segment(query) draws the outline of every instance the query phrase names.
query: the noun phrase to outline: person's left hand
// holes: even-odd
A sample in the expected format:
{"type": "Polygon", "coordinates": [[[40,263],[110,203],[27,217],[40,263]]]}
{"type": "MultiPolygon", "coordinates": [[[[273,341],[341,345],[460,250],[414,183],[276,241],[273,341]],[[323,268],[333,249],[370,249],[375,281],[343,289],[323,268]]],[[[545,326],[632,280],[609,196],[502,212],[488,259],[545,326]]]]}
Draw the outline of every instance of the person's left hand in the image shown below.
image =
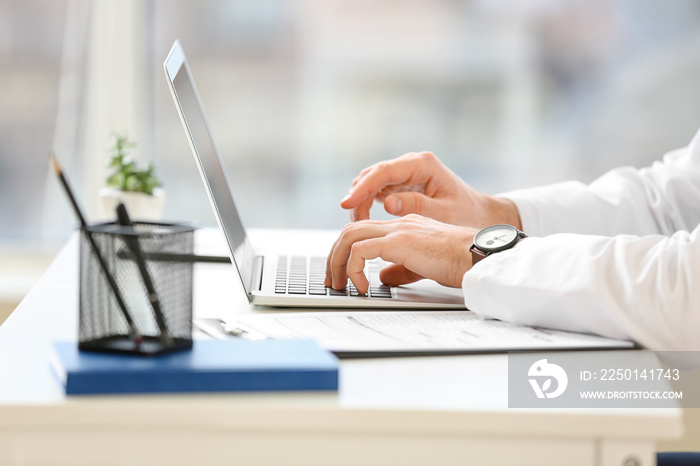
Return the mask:
{"type": "Polygon", "coordinates": [[[364,220],[348,224],[334,244],[327,258],[325,285],[338,289],[346,287],[348,278],[353,282],[359,293],[366,293],[369,287],[368,281],[364,274],[365,261],[379,257],[392,264],[381,271],[380,278],[383,283],[394,286],[411,283],[424,278],[432,279],[446,286],[460,287],[464,273],[472,267],[472,261],[469,249],[478,230],[471,228],[447,224],[414,214],[411,214],[394,220],[384,221],[364,220]]]}

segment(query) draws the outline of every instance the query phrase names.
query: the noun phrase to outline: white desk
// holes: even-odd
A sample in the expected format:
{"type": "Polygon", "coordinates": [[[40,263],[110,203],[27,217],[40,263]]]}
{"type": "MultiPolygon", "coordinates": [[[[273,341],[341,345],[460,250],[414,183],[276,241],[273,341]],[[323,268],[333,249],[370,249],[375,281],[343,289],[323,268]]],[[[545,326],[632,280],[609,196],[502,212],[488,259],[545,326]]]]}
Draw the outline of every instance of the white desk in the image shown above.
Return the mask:
{"type": "MultiPolygon", "coordinates": [[[[339,393],[302,393],[183,395],[123,397],[66,397],[49,370],[50,341],[77,338],[77,243],[74,237],[59,254],[54,263],[0,330],[0,465],[233,465],[331,465],[427,465],[431,464],[608,465],[654,465],[655,440],[677,438],[682,434],[681,409],[587,410],[513,410],[507,408],[507,356],[489,355],[357,360],[342,360],[339,393]]],[[[197,265],[195,275],[195,315],[200,316],[225,316],[232,312],[251,312],[230,265],[197,265]]],[[[300,239],[300,232],[288,232],[289,245],[300,239]]]]}

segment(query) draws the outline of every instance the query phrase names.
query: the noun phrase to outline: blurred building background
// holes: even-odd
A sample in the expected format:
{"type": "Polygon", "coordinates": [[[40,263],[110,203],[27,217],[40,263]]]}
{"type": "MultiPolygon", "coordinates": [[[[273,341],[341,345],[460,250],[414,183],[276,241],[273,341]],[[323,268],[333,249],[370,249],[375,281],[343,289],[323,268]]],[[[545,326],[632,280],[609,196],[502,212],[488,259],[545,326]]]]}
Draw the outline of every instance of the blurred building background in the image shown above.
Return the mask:
{"type": "Polygon", "coordinates": [[[700,125],[700,4],[696,1],[598,0],[167,0],[3,0],[0,4],[0,301],[18,299],[75,227],[76,221],[48,168],[47,153],[53,147],[92,219],[100,219],[96,192],[104,184],[109,132],[126,129],[138,145],[135,155],[141,160],[154,162],[167,190],[166,219],[215,223],[163,75],[162,63],[174,39],[180,39],[190,60],[208,116],[248,226],[341,228],[348,216],[337,206],[358,171],[369,164],[415,150],[431,150],[468,182],[491,193],[568,179],[590,180],[619,165],[645,166],[671,149],[687,144],[700,125]]]}

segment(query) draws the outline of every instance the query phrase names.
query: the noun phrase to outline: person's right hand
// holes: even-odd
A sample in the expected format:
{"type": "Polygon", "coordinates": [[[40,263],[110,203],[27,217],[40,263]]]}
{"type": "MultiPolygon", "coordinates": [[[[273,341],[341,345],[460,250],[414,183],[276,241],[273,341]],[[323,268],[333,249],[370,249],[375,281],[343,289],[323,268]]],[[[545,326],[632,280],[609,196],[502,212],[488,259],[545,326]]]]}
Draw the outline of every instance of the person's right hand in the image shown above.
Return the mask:
{"type": "Polygon", "coordinates": [[[384,203],[385,210],[392,215],[403,216],[413,213],[432,218],[445,223],[480,228],[499,223],[506,223],[521,229],[519,213],[515,205],[508,199],[494,197],[480,192],[468,185],[450,170],[431,152],[407,153],[393,160],[380,162],[364,169],[353,181],[350,191],[341,202],[341,207],[351,210],[351,219],[355,221],[369,219],[370,209],[375,200],[384,203]]]}

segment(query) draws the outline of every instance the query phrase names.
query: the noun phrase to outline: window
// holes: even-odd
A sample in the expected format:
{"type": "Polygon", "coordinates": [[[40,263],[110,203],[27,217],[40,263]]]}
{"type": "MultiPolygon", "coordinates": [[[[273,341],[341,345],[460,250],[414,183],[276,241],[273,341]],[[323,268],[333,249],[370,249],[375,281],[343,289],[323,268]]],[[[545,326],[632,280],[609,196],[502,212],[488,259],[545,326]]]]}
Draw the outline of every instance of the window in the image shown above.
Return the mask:
{"type": "Polygon", "coordinates": [[[588,181],[619,165],[645,166],[669,150],[687,144],[700,124],[700,88],[695,84],[700,61],[700,7],[693,1],[657,3],[625,1],[602,2],[482,1],[396,1],[251,0],[195,2],[160,0],[153,2],[149,11],[152,37],[155,148],[169,186],[171,214],[214,222],[159,67],[173,40],[179,38],[188,54],[214,133],[230,173],[245,219],[253,226],[341,227],[349,217],[337,206],[358,171],[369,164],[413,150],[432,150],[462,177],[481,189],[494,192],[568,179],[588,181]]]}
{"type": "Polygon", "coordinates": [[[59,95],[59,76],[64,23],[66,16],[66,1],[6,0],[0,3],[0,248],[38,246],[42,238],[42,210],[48,173],[48,151],[52,147],[59,95]]]}
{"type": "Polygon", "coordinates": [[[103,184],[109,130],[127,129],[139,145],[137,157],[154,161],[167,189],[166,218],[215,223],[163,77],[162,62],[174,39],[180,39],[190,59],[211,124],[249,226],[341,228],[348,216],[337,206],[357,172],[366,165],[413,150],[432,150],[462,177],[479,188],[494,192],[572,178],[589,181],[616,165],[647,165],[667,151],[687,143],[700,125],[700,89],[696,84],[700,61],[700,6],[695,2],[574,1],[412,0],[225,0],[72,1],[6,0],[0,6],[0,241],[6,247],[21,243],[39,247],[48,236],[64,240],[76,223],[48,169],[45,154],[54,147],[92,219],[99,219],[95,192],[103,184]]]}

